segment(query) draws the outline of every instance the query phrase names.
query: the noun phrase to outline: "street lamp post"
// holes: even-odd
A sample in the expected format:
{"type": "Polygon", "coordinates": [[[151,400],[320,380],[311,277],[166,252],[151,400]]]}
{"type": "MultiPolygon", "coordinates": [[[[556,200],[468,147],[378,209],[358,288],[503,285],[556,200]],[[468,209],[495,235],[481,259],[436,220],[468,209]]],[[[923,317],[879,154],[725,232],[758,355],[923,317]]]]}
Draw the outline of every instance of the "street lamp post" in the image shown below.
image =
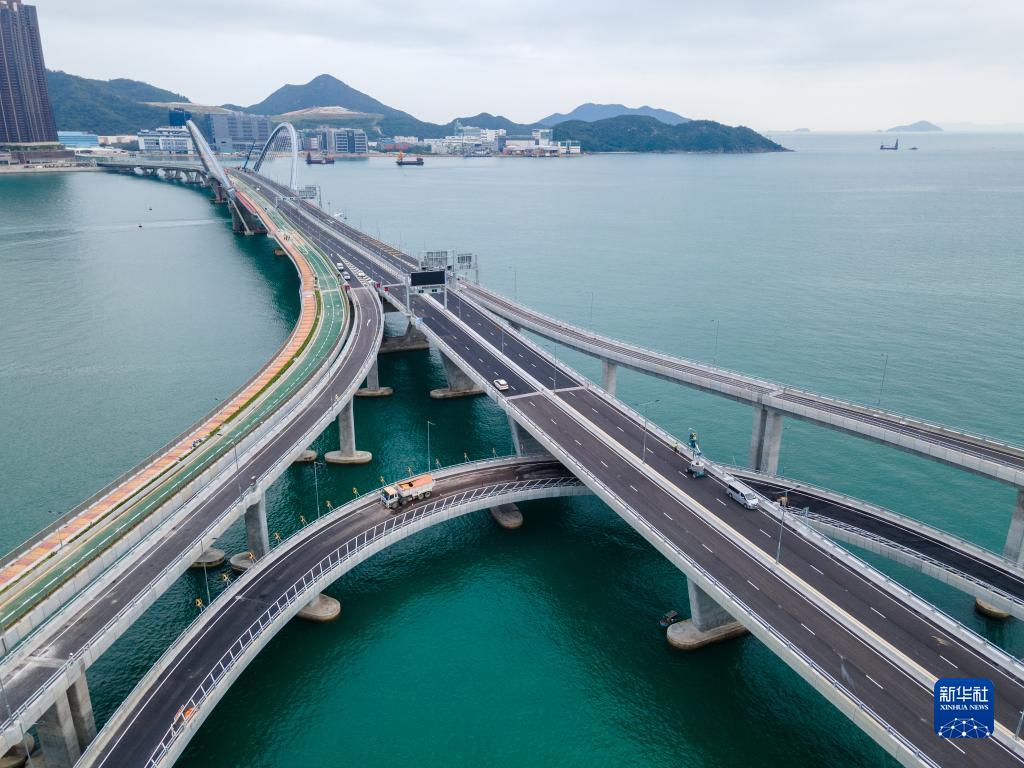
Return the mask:
{"type": "Polygon", "coordinates": [[[780,560],[781,554],[782,540],[785,522],[786,507],[781,505],[781,510],[782,514],[780,520],[780,528],[777,551],[775,562],[778,566],[780,560]]]}
{"type": "MultiPolygon", "coordinates": [[[[643,440],[642,445],[642,463],[646,464],[646,455],[647,451],[646,444],[646,439],[648,431],[649,418],[644,414],[643,440]]],[[[659,399],[655,399],[639,404],[637,408],[659,403],[660,401],[660,397],[659,399]]]]}

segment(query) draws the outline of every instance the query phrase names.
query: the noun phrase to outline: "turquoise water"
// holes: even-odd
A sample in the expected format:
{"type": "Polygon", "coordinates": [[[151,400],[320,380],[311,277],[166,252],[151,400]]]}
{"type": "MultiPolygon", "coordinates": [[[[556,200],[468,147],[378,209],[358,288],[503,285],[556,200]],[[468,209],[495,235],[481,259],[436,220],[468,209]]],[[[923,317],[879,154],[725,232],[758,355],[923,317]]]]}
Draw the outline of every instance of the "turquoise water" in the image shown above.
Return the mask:
{"type": "MultiPolygon", "coordinates": [[[[780,135],[794,153],[754,157],[610,156],[559,161],[432,159],[421,169],[375,160],[299,169],[302,182],[320,184],[325,206],[410,251],[449,247],[480,253],[483,282],[545,311],[616,336],[751,373],[1024,443],[1022,275],[1016,264],[1024,237],[1024,136],[921,136],[919,152],[879,153],[877,135],[780,135]]],[[[888,765],[887,757],[756,641],[748,638],[686,656],[669,651],[655,622],[662,610],[685,607],[685,580],[609,511],[591,498],[525,505],[526,525],[518,532],[500,531],[481,513],[424,533],[363,564],[329,590],[344,603],[342,618],[327,626],[290,625],[246,672],[204,726],[180,763],[187,766],[395,765],[739,765],[888,765]]],[[[3,544],[44,523],[49,498],[70,505],[178,431],[257,368],[285,336],[296,313],[294,278],[262,241],[231,237],[223,214],[193,190],[157,182],[92,175],[0,179],[0,199],[26,201],[0,224],[0,295],[4,433],[18,436],[3,449],[3,544]],[[34,234],[37,221],[69,222],[67,234],[34,234]],[[174,224],[157,232],[144,215],[174,224]]],[[[426,394],[444,378],[435,357],[426,352],[383,358],[380,377],[395,397],[356,403],[357,443],[376,457],[369,466],[323,470],[314,489],[312,467],[294,466],[269,494],[271,527],[285,536],[315,512],[315,494],[338,503],[426,460],[426,419],[431,420],[431,452],[447,463],[509,451],[506,421],[486,400],[434,402],[426,394]]],[[[868,498],[998,549],[1005,534],[1013,493],[994,483],[806,424],[786,423],[781,471],[868,498]]],[[[718,459],[744,461],[749,438],[749,408],[622,371],[619,394],[678,435],[698,427],[706,450],[718,459]]],[[[106,717],[194,613],[191,600],[206,591],[200,575],[184,577],[89,673],[100,719],[106,717]]],[[[1024,653],[1024,631],[975,617],[970,600],[912,572],[878,561],[943,609],[1018,654],[1024,653]]],[[[220,541],[229,552],[242,549],[242,532],[234,529],[220,541]]],[[[565,359],[596,375],[594,362],[558,349],[565,359]]],[[[337,438],[330,429],[316,447],[335,447],[337,438]]]]}

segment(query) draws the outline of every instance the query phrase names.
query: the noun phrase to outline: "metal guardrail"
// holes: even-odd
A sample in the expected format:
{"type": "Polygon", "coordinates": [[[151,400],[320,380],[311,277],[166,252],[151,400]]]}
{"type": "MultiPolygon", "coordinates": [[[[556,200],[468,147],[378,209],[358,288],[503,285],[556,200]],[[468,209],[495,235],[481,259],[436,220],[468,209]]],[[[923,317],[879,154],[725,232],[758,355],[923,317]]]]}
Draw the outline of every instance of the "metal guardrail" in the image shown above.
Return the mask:
{"type": "MultiPolygon", "coordinates": [[[[563,477],[501,483],[465,491],[433,501],[409,511],[390,517],[350,539],[313,565],[245,629],[217,661],[212,669],[199,683],[180,711],[194,713],[203,703],[221,680],[280,614],[299,600],[308,600],[306,593],[315,583],[341,568],[344,562],[378,541],[425,518],[450,508],[501,496],[512,491],[525,491],[574,486],[581,484],[576,478],[563,477]]],[[[178,735],[186,726],[188,718],[182,717],[169,727],[147,762],[146,766],[158,766],[178,735]]],[[[378,489],[359,498],[357,504],[364,504],[380,493],[378,489]]]]}
{"type": "Polygon", "coordinates": [[[516,314],[525,319],[535,317],[554,327],[554,333],[567,329],[582,336],[591,338],[611,348],[628,352],[635,351],[650,357],[656,362],[660,360],[665,367],[680,364],[690,366],[708,375],[712,374],[728,377],[739,385],[768,388],[764,396],[795,395],[816,401],[821,404],[848,409],[854,412],[889,420],[896,423],[932,431],[940,435],[954,438],[1024,457],[1024,447],[982,435],[974,434],[889,409],[882,409],[854,401],[847,401],[780,383],[770,379],[760,378],[676,356],[629,342],[619,340],[576,326],[520,304],[484,287],[463,281],[468,291],[482,294],[486,301],[507,305],[505,311],[516,314]]]}
{"type": "MultiPolygon", "coordinates": [[[[111,619],[85,644],[74,653],[39,686],[34,694],[9,714],[8,718],[0,725],[0,730],[5,730],[18,720],[56,681],[70,672],[90,648],[95,639],[104,636],[120,619],[120,615],[130,611],[145,598],[148,590],[142,590],[120,608],[119,615],[111,619]]],[[[275,413],[279,417],[287,416],[297,409],[306,407],[309,401],[320,395],[319,388],[313,388],[296,402],[291,402],[284,411],[279,408],[275,413]]],[[[218,519],[206,527],[183,551],[189,551],[210,538],[222,522],[218,519]]],[[[196,490],[181,506],[190,503],[219,482],[219,474],[196,490]]],[[[284,461],[283,456],[257,478],[255,484],[257,488],[278,470],[284,461]]],[[[323,377],[324,385],[337,366],[344,364],[345,356],[343,349],[323,377]]],[[[149,584],[157,583],[177,570],[172,564],[150,579],[149,584]]],[[[119,558],[120,562],[149,544],[148,539],[143,539],[119,558]]],[[[261,426],[266,436],[280,428],[280,423],[271,424],[264,422],[261,426]]],[[[240,500],[252,491],[252,484],[243,490],[240,500]]],[[[52,617],[35,631],[49,624],[52,617]]],[[[361,379],[349,386],[357,387],[361,379]]],[[[255,434],[255,429],[250,436],[255,434]]]]}
{"type": "MultiPolygon", "coordinates": [[[[837,691],[854,703],[862,712],[925,764],[937,766],[937,764],[901,733],[891,726],[869,707],[849,688],[842,684],[737,596],[709,572],[693,560],[673,542],[639,514],[615,492],[567,451],[558,450],[564,457],[563,462],[574,467],[574,474],[584,475],[609,498],[613,500],[622,508],[629,511],[634,521],[646,529],[650,535],[658,539],[696,572],[720,591],[764,632],[770,635],[797,657],[837,691]]],[[[544,434],[544,430],[520,408],[507,400],[508,411],[515,411],[520,420],[530,423],[538,433],[544,434]]]]}

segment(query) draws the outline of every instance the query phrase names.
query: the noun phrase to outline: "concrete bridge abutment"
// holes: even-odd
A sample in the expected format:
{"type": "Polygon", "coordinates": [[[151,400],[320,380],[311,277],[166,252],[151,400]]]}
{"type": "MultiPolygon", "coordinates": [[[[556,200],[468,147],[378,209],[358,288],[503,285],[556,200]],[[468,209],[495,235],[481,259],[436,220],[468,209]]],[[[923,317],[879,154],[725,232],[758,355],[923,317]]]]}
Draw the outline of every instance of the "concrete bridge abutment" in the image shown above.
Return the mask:
{"type": "Polygon", "coordinates": [[[337,420],[339,432],[339,450],[325,453],[324,458],[326,462],[334,464],[363,464],[372,461],[372,453],[365,451],[357,450],[354,429],[354,417],[353,404],[350,399],[340,410],[337,420]]]}
{"type": "Polygon", "coordinates": [[[691,619],[670,625],[666,634],[669,645],[682,650],[692,650],[744,634],[748,631],[722,607],[690,580],[688,587],[691,619]]]}
{"type": "Polygon", "coordinates": [[[523,516],[517,504],[512,503],[510,504],[504,504],[494,507],[489,510],[492,519],[501,527],[508,530],[512,530],[520,528],[523,523],[523,516]]]}
{"type": "Polygon", "coordinates": [[[616,397],[617,381],[617,376],[618,366],[614,363],[607,359],[602,358],[602,388],[611,395],[616,397]]]}
{"type": "Polygon", "coordinates": [[[458,397],[470,396],[482,394],[483,390],[452,361],[443,352],[441,356],[446,377],[449,387],[432,390],[429,397],[436,399],[448,399],[458,397]]]}
{"type": "Polygon", "coordinates": [[[341,611],[341,606],[340,601],[322,593],[317,593],[311,601],[298,612],[297,616],[308,621],[320,623],[325,623],[337,619],[341,611]]]}
{"type": "Polygon", "coordinates": [[[770,474],[777,475],[783,427],[783,413],[759,405],[754,405],[752,432],[748,465],[752,469],[770,474]]]}

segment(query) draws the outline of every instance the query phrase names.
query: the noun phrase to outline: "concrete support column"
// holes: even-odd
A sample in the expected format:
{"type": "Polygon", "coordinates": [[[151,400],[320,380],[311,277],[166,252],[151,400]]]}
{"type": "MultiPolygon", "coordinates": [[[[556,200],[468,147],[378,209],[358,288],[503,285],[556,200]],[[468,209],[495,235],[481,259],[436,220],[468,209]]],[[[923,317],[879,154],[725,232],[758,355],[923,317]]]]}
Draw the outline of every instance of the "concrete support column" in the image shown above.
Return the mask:
{"type": "Polygon", "coordinates": [[[446,377],[449,387],[432,390],[429,396],[435,399],[445,399],[482,394],[483,390],[478,387],[455,363],[442,353],[441,356],[446,377]]]}
{"type": "Polygon", "coordinates": [[[380,387],[379,380],[378,362],[376,360],[367,374],[365,387],[360,389],[356,392],[356,396],[363,397],[382,397],[391,395],[394,390],[390,387],[380,387]]]}
{"type": "Polygon", "coordinates": [[[616,396],[617,380],[617,365],[606,359],[602,359],[602,388],[612,396],[616,396]]]}
{"type": "MultiPolygon", "coordinates": [[[[1002,552],[1004,557],[1019,565],[1024,564],[1024,489],[1018,487],[1015,506],[1002,552]]],[[[987,617],[997,619],[1007,619],[1011,617],[1009,613],[976,597],[975,608],[977,612],[987,617]]]]}
{"type": "Polygon", "coordinates": [[[263,558],[269,551],[269,530],[267,518],[266,501],[266,493],[261,493],[257,502],[246,508],[244,515],[247,545],[253,559],[263,558]]]}
{"type": "Polygon", "coordinates": [[[91,698],[86,677],[84,672],[68,690],[67,694],[71,716],[80,749],[84,751],[96,736],[97,731],[91,698]]]}
{"type": "Polygon", "coordinates": [[[755,405],[754,410],[752,431],[748,464],[751,469],[772,474],[777,474],[783,427],[783,413],[759,405],[755,405]]]}
{"type": "Polygon", "coordinates": [[[342,408],[338,415],[339,443],[339,450],[325,453],[324,458],[328,463],[339,464],[361,464],[371,462],[372,456],[371,452],[357,450],[355,438],[353,405],[350,399],[342,408]]]}
{"type": "Polygon", "coordinates": [[[691,618],[671,625],[667,632],[668,642],[674,647],[684,650],[691,650],[746,633],[746,629],[740,624],[722,607],[691,581],[688,581],[688,589],[691,618]]]}
{"type": "Polygon", "coordinates": [[[81,751],[72,715],[67,693],[61,692],[57,694],[55,703],[44,713],[38,722],[37,729],[44,765],[48,768],[71,768],[81,755],[81,751]]]}
{"type": "Polygon", "coordinates": [[[535,439],[532,435],[509,416],[508,418],[512,437],[513,446],[517,455],[522,456],[544,454],[548,453],[544,446],[535,439]]]}
{"type": "Polygon", "coordinates": [[[1017,492],[1016,503],[1010,523],[1007,536],[1003,550],[1003,556],[1019,565],[1024,561],[1024,489],[1018,488],[1017,492]]]}
{"type": "Polygon", "coordinates": [[[395,352],[413,351],[429,349],[429,341],[420,329],[410,322],[406,331],[403,335],[390,337],[385,336],[379,350],[379,354],[383,354],[395,352]]]}

